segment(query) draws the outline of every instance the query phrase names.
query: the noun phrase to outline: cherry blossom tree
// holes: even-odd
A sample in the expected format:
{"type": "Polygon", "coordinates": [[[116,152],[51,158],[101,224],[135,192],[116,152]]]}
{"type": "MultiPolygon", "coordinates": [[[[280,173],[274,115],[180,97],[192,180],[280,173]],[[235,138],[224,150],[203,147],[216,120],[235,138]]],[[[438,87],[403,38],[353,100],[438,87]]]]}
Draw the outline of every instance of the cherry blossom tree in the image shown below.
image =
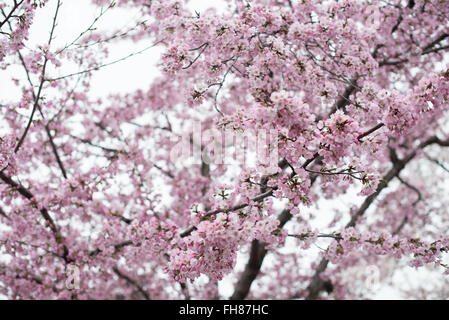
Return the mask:
{"type": "Polygon", "coordinates": [[[1,90],[0,103],[0,293],[10,299],[339,299],[370,298],[376,292],[368,282],[372,270],[381,286],[391,286],[394,273],[418,269],[440,279],[429,288],[427,282],[417,281],[404,297],[447,298],[449,235],[447,184],[449,177],[449,114],[449,2],[442,0],[341,1],[283,0],[225,1],[225,8],[196,11],[187,0],[93,0],[92,5],[100,14],[76,38],[64,39],[66,46],[55,45],[63,2],[59,0],[7,0],[0,2],[0,72],[22,92],[18,100],[1,90]],[[91,93],[91,79],[96,73],[141,52],[110,60],[109,47],[127,41],[146,44],[145,49],[161,48],[163,52],[158,63],[161,73],[148,88],[124,94],[113,92],[104,100],[91,93]],[[51,6],[53,13],[46,41],[36,46],[27,44],[35,13],[51,6]],[[95,27],[104,16],[113,11],[136,10],[135,24],[127,29],[115,26],[106,33],[95,27]],[[225,147],[235,151],[225,160],[219,157],[225,147]],[[224,285],[232,288],[229,294],[222,289],[224,285]]]}

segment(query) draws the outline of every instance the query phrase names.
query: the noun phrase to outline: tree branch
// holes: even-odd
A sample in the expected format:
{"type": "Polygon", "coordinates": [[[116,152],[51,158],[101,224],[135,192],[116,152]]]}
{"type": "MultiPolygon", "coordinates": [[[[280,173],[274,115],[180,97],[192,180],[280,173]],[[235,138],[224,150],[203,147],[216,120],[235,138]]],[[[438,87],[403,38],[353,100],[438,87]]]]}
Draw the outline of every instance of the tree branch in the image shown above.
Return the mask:
{"type": "MultiPolygon", "coordinates": [[[[356,225],[358,218],[364,214],[384,188],[386,188],[388,184],[393,178],[398,176],[401,171],[405,168],[406,164],[410,162],[416,155],[419,150],[424,148],[429,145],[434,144],[445,146],[449,146],[449,141],[443,141],[435,136],[433,136],[423,142],[413,151],[403,159],[401,160],[394,156],[391,157],[393,166],[383,178],[381,183],[377,186],[376,192],[367,197],[359,209],[351,218],[345,227],[346,228],[353,227],[356,225]]],[[[308,294],[305,300],[313,300],[317,299],[321,291],[325,288],[326,282],[321,278],[321,274],[327,267],[329,263],[329,259],[322,258],[318,267],[308,287],[307,286],[308,294]]]]}
{"type": "MultiPolygon", "coordinates": [[[[18,143],[15,148],[14,152],[16,153],[20,148],[24,141],[33,120],[33,117],[38,106],[39,101],[45,80],[45,73],[48,60],[46,52],[45,52],[43,65],[41,75],[41,79],[37,94],[36,93],[32,111],[28,123],[18,143]]],[[[56,10],[53,19],[53,21],[48,42],[48,49],[53,39],[53,35],[56,25],[56,21],[61,4],[60,0],[58,0],[56,10]]],[[[34,90],[33,93],[34,96],[34,90]]]]}
{"type": "MultiPolygon", "coordinates": [[[[260,271],[262,264],[267,252],[265,248],[265,244],[257,240],[252,240],[251,247],[250,256],[247,264],[235,287],[234,292],[230,298],[232,300],[243,300],[248,295],[251,285],[256,278],[260,271]]],[[[281,212],[278,218],[280,222],[279,228],[282,228],[285,224],[292,216],[289,210],[285,209],[281,212]]]]}
{"type": "MultiPolygon", "coordinates": [[[[60,245],[62,244],[63,253],[62,257],[66,263],[72,262],[70,258],[68,258],[69,251],[67,247],[64,243],[64,239],[54,221],[45,207],[44,207],[39,210],[41,214],[47,223],[57,243],[60,245]]],[[[20,184],[17,183],[7,176],[2,172],[0,172],[0,179],[4,181],[5,183],[9,185],[16,191],[24,197],[33,203],[33,201],[35,198],[33,194],[26,188],[20,184]]]]}
{"type": "Polygon", "coordinates": [[[115,267],[114,265],[113,270],[119,277],[123,279],[129,284],[135,287],[142,295],[146,300],[151,300],[149,294],[134,280],[120,271],[116,265],[115,267]]]}

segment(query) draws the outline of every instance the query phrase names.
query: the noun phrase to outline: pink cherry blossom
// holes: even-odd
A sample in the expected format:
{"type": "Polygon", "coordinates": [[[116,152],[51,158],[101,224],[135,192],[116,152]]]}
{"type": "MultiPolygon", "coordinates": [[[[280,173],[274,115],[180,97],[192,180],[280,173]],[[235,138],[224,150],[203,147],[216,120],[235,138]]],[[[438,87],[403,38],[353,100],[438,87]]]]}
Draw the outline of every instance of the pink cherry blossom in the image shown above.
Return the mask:
{"type": "MultiPolygon", "coordinates": [[[[412,0],[408,1],[326,1],[224,0],[221,8],[195,8],[191,1],[93,0],[89,5],[96,19],[76,37],[57,42],[66,7],[62,1],[10,1],[0,4],[0,76],[18,91],[2,94],[0,104],[0,297],[23,299],[225,299],[219,281],[228,281],[233,287],[232,299],[334,299],[373,298],[373,287],[365,288],[367,265],[379,271],[379,283],[395,287],[393,272],[409,273],[414,268],[431,272],[436,282],[429,293],[427,283],[417,283],[417,288],[397,288],[406,297],[447,298],[449,235],[447,184],[449,163],[447,126],[449,105],[449,7],[445,1],[412,0]],[[151,85],[98,97],[94,92],[96,73],[153,48],[160,50],[138,68],[152,80],[151,85]],[[29,39],[41,10],[52,11],[45,40],[36,44],[29,39]],[[110,11],[118,14],[131,10],[136,18],[127,25],[97,26],[110,11]],[[130,43],[146,48],[116,60],[111,53],[117,43],[129,48],[130,43]],[[153,63],[160,72],[154,77],[148,70],[153,63]],[[364,287],[359,296],[352,289],[364,287]]],[[[108,80],[122,84],[122,74],[108,80]]]]}

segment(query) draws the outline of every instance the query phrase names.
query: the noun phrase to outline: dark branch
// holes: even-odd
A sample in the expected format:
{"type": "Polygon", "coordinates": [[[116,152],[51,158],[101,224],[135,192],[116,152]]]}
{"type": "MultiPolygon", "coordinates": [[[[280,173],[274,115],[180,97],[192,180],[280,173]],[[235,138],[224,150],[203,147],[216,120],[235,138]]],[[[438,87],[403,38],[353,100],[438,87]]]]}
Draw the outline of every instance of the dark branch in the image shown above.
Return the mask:
{"type": "Polygon", "coordinates": [[[149,294],[134,280],[120,271],[116,265],[115,267],[114,265],[113,270],[119,277],[123,279],[129,284],[135,287],[142,295],[146,300],[151,300],[149,294]]]}

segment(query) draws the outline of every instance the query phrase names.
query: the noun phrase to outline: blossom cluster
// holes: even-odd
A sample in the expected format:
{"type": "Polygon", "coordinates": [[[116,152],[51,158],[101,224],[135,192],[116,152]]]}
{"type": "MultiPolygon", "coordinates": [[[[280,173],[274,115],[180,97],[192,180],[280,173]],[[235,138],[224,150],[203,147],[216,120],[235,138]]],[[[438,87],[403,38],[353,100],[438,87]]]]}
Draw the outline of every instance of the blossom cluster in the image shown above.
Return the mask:
{"type": "Polygon", "coordinates": [[[0,137],[0,170],[4,169],[8,164],[12,161],[14,153],[14,148],[16,144],[16,139],[14,135],[10,134],[2,137],[0,137]]]}
{"type": "Polygon", "coordinates": [[[185,282],[188,278],[192,281],[203,273],[212,279],[220,280],[235,267],[237,250],[250,241],[256,239],[264,242],[268,245],[277,245],[284,241],[286,234],[278,230],[279,221],[274,216],[262,217],[258,217],[258,213],[250,213],[251,211],[245,212],[218,213],[215,217],[204,217],[202,221],[197,225],[195,230],[188,236],[179,240],[170,252],[170,259],[168,264],[165,269],[176,281],[185,282]]]}
{"type": "Polygon", "coordinates": [[[0,262],[0,295],[10,298],[108,299],[137,298],[222,298],[216,283],[226,275],[238,277],[234,298],[318,298],[322,297],[343,298],[349,296],[338,277],[357,266],[358,248],[369,253],[364,257],[387,271],[378,256],[402,258],[413,257],[412,265],[440,264],[448,246],[447,232],[449,225],[446,194],[447,148],[446,126],[449,101],[449,75],[445,58],[447,54],[449,5],[444,0],[386,1],[328,0],[324,1],[224,0],[223,8],[196,8],[196,2],[176,0],[93,0],[95,18],[85,26],[73,25],[75,37],[61,39],[60,31],[71,12],[61,0],[43,8],[52,14],[42,43],[27,42],[35,15],[47,1],[34,0],[10,1],[0,3],[0,68],[6,69],[2,76],[18,89],[0,97],[1,136],[0,141],[0,250],[4,262],[0,262]],[[112,93],[97,98],[94,74],[128,59],[142,62],[137,71],[108,78],[112,93]],[[206,161],[217,155],[205,130],[231,136],[236,156],[227,164],[206,161]],[[148,86],[143,80],[134,91],[122,85],[140,75],[145,78],[153,60],[142,53],[154,47],[161,53],[156,66],[161,72],[148,86]],[[330,268],[314,262],[310,271],[306,262],[316,257],[306,249],[319,238],[333,239],[325,254],[330,268]],[[106,26],[99,21],[112,12],[119,15],[131,12],[135,18],[129,25],[106,26]],[[200,151],[202,157],[192,160],[174,155],[180,137],[188,150],[200,151]],[[251,242],[249,278],[234,267],[251,242]],[[279,250],[287,236],[286,228],[292,231],[301,250],[279,250]],[[80,270],[80,288],[66,287],[67,274],[74,266],[80,270]],[[130,55],[108,59],[116,43],[125,43],[130,55]],[[254,259],[262,262],[267,251],[276,259],[254,270],[254,259]],[[357,226],[327,235],[318,231],[338,229],[345,225],[357,226]],[[337,208],[322,210],[322,201],[331,201],[337,208]],[[250,293],[242,297],[241,283],[250,284],[250,293]],[[236,154],[247,138],[248,153],[236,154]],[[271,134],[266,140],[258,141],[261,131],[271,134]],[[417,234],[437,241],[428,242],[415,238],[417,234]],[[394,226],[394,235],[375,231],[389,230],[394,226]],[[145,49],[133,53],[134,44],[145,49]]]}
{"type": "MultiPolygon", "coordinates": [[[[48,0],[41,0],[37,1],[31,0],[27,0],[20,2],[20,7],[15,1],[14,4],[8,6],[6,3],[0,4],[0,9],[10,17],[14,17],[14,19],[8,20],[4,15],[5,21],[1,21],[2,28],[7,23],[10,28],[9,33],[3,32],[0,33],[0,63],[4,60],[6,56],[19,50],[24,47],[24,42],[28,36],[30,27],[33,21],[35,10],[39,7],[43,7],[48,0]]],[[[2,29],[2,31],[7,29],[6,28],[2,29]]]]}
{"type": "MultiPolygon", "coordinates": [[[[384,255],[399,259],[406,256],[412,256],[411,266],[418,267],[432,263],[443,266],[447,269],[446,265],[441,262],[442,254],[449,251],[449,237],[441,233],[436,241],[430,242],[424,241],[419,238],[408,238],[386,232],[361,232],[352,227],[348,227],[341,232],[328,235],[321,235],[322,236],[335,239],[326,250],[325,257],[333,263],[337,264],[357,251],[361,250],[369,254],[376,255],[384,255]]],[[[311,241],[315,241],[320,234],[316,231],[313,231],[309,228],[293,236],[305,244],[302,245],[308,247],[311,241]]]]}

